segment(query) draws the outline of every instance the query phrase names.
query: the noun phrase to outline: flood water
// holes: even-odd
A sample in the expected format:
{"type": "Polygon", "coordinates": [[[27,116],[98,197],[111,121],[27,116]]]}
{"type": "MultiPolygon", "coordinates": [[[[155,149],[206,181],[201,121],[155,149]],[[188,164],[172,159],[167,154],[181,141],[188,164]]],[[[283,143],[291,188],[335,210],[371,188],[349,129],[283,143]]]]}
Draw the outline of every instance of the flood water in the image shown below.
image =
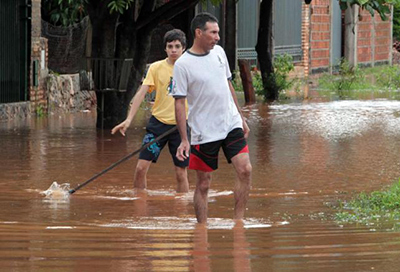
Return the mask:
{"type": "Polygon", "coordinates": [[[164,150],[158,163],[152,165],[148,178],[148,192],[134,192],[132,179],[137,157],[132,158],[84,187],[66,199],[46,197],[42,193],[55,181],[61,184],[68,183],[74,188],[124,156],[140,147],[148,114],[136,119],[126,138],[95,130],[95,113],[79,113],[35,119],[17,120],[0,123],[0,271],[226,271],[398,271],[400,263],[400,233],[384,227],[357,225],[340,225],[331,218],[335,212],[328,204],[340,199],[350,198],[353,193],[378,190],[400,178],[400,102],[386,100],[356,101],[308,102],[274,105],[257,104],[243,108],[251,130],[249,141],[250,154],[253,167],[253,183],[245,219],[243,224],[233,222],[233,185],[236,177],[233,169],[221,156],[219,169],[214,173],[210,192],[209,221],[207,228],[196,223],[192,202],[195,177],[193,172],[189,172],[190,190],[189,194],[176,194],[174,172],[168,151],[164,150]]]}

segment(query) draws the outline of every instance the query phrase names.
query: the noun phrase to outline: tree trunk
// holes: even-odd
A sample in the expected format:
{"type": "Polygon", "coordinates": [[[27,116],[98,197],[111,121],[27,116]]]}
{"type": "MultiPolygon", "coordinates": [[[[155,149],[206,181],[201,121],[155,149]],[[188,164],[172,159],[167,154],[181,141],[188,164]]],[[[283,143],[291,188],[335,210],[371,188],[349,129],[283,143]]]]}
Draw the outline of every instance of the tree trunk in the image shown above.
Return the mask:
{"type": "Polygon", "coordinates": [[[273,0],[263,0],[260,5],[260,20],[259,25],[257,42],[256,49],[260,66],[263,83],[264,91],[266,100],[276,100],[278,97],[278,89],[275,82],[273,60],[273,52],[272,31],[273,0]]]}
{"type": "Polygon", "coordinates": [[[227,56],[231,72],[233,72],[236,68],[236,0],[225,0],[224,2],[226,10],[225,15],[226,16],[225,21],[225,49],[227,56]]]}

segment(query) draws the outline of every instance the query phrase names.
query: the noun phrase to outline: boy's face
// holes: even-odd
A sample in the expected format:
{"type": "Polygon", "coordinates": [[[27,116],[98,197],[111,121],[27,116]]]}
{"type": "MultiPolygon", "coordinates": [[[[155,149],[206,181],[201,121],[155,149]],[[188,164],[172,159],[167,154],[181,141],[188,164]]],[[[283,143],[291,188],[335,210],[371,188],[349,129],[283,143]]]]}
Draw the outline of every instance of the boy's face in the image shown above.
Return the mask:
{"type": "Polygon", "coordinates": [[[182,54],[184,50],[184,49],[180,41],[178,40],[174,40],[176,41],[168,42],[166,44],[166,48],[165,50],[169,59],[174,61],[178,59],[182,54]]]}

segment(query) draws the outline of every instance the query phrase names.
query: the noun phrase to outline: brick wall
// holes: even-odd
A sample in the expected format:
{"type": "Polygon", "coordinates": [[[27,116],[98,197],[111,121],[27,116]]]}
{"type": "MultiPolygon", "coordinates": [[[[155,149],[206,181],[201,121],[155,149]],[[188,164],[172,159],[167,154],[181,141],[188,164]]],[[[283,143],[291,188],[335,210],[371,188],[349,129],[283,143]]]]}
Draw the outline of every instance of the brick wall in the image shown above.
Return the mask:
{"type": "Polygon", "coordinates": [[[362,66],[373,66],[377,64],[387,64],[391,63],[391,51],[392,47],[391,28],[391,20],[386,21],[382,21],[378,13],[373,17],[366,10],[360,10],[359,22],[358,23],[357,52],[358,64],[362,66]]]}
{"type": "MultiPolygon", "coordinates": [[[[331,38],[331,21],[330,0],[313,0],[309,6],[304,5],[303,18],[303,52],[304,66],[309,65],[308,70],[312,73],[327,72],[330,70],[331,38]],[[309,28],[309,39],[307,42],[307,25],[309,28]],[[307,16],[307,9],[310,13],[309,18],[307,16]]],[[[392,56],[392,41],[391,20],[386,21],[382,21],[378,13],[373,18],[368,11],[360,10],[359,20],[356,26],[357,30],[357,58],[356,63],[362,66],[373,66],[379,64],[390,64],[392,56]]]]}
{"type": "Polygon", "coordinates": [[[45,78],[47,75],[47,40],[41,37],[41,0],[32,0],[32,18],[31,25],[32,23],[31,36],[31,54],[30,65],[29,88],[29,94],[31,105],[31,109],[33,113],[41,109],[41,111],[46,112],[47,110],[47,102],[46,85],[45,78]],[[34,87],[34,76],[33,65],[34,61],[38,61],[38,85],[34,87]],[[44,51],[44,60],[42,55],[44,51]],[[44,69],[42,69],[42,65],[44,65],[44,69]]]}
{"type": "Polygon", "coordinates": [[[330,0],[314,0],[311,2],[310,13],[311,11],[310,20],[310,55],[309,57],[310,69],[312,73],[323,72],[329,71],[330,61],[330,48],[331,26],[331,20],[329,6],[330,8],[330,0]]]}

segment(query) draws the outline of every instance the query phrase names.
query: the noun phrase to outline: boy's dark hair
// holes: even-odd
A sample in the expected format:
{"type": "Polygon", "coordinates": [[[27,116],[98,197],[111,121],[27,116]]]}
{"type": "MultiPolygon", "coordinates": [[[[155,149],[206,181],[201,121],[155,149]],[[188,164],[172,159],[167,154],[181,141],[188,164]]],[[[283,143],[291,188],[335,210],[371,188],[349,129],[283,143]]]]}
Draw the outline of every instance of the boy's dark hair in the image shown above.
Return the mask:
{"type": "Polygon", "coordinates": [[[166,48],[167,43],[172,42],[177,40],[180,41],[181,44],[183,48],[186,48],[186,36],[184,32],[178,29],[174,29],[169,31],[164,35],[164,48],[166,48]]]}
{"type": "Polygon", "coordinates": [[[204,12],[196,15],[193,19],[191,23],[191,33],[193,36],[194,39],[195,37],[195,30],[198,28],[202,30],[203,31],[206,29],[205,26],[207,22],[211,22],[218,23],[218,19],[213,15],[209,13],[205,12],[204,12]]]}

